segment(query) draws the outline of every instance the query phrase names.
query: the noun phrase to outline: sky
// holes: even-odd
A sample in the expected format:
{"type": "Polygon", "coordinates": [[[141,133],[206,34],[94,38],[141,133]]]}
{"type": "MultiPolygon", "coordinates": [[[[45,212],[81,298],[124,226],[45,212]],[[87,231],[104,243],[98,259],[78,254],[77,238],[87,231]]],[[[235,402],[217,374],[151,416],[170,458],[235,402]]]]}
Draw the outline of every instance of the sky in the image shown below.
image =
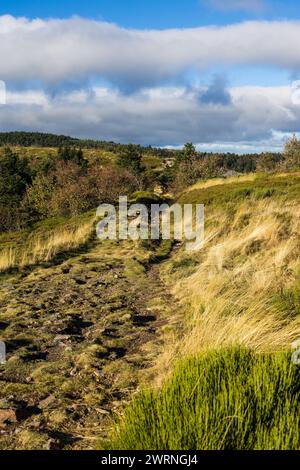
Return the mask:
{"type": "Polygon", "coordinates": [[[293,133],[300,134],[300,2],[295,0],[151,0],[90,0],[86,2],[74,0],[40,2],[36,0],[0,1],[0,131],[21,130],[50,132],[75,136],[166,147],[179,147],[192,140],[200,150],[231,151],[242,153],[268,150],[280,151],[285,140],[293,133]],[[6,89],[5,100],[3,94],[4,83],[6,89]]]}

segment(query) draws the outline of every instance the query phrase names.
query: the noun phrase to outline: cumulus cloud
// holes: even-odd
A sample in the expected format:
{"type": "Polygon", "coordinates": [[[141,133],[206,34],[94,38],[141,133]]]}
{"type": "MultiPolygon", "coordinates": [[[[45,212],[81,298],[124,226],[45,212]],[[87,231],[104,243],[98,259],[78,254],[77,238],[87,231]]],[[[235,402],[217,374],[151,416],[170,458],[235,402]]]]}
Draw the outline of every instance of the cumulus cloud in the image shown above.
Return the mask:
{"type": "Polygon", "coordinates": [[[277,66],[291,71],[300,69],[300,55],[297,46],[300,40],[300,22],[286,21],[273,22],[261,21],[248,22],[226,26],[160,30],[135,30],[125,29],[116,25],[76,17],[69,19],[30,20],[5,15],[0,18],[0,79],[10,81],[35,81],[49,84],[85,80],[91,77],[99,77],[115,84],[133,89],[153,85],[165,80],[181,77],[188,70],[202,70],[215,64],[228,66],[245,64],[250,65],[277,66]]]}
{"type": "Polygon", "coordinates": [[[130,30],[111,24],[74,17],[70,19],[29,20],[5,15],[0,18],[0,79],[7,81],[7,105],[0,105],[0,130],[34,130],[124,142],[132,141],[146,145],[181,145],[187,141],[194,141],[202,149],[225,149],[245,151],[263,146],[278,149],[284,136],[291,132],[300,132],[300,105],[292,87],[249,87],[229,88],[223,77],[216,75],[208,86],[186,86],[185,73],[206,70],[215,64],[228,67],[241,65],[272,66],[294,72],[300,69],[300,54],[296,46],[300,40],[300,22],[285,21],[277,22],[248,22],[227,26],[161,30],[130,30]]]}
{"type": "Polygon", "coordinates": [[[244,152],[262,148],[278,150],[282,146],[283,136],[292,131],[300,133],[300,105],[293,104],[292,95],[292,87],[242,87],[229,89],[230,101],[226,103],[210,101],[204,102],[200,99],[210,90],[211,86],[204,88],[188,88],[182,87],[145,88],[135,93],[127,95],[117,90],[95,87],[89,90],[84,89],[62,93],[53,97],[40,91],[14,92],[8,93],[6,106],[0,106],[0,126],[2,130],[35,130],[124,142],[133,141],[139,143],[166,146],[170,144],[181,145],[188,140],[199,144],[199,148],[207,150],[232,150],[244,152]]]}

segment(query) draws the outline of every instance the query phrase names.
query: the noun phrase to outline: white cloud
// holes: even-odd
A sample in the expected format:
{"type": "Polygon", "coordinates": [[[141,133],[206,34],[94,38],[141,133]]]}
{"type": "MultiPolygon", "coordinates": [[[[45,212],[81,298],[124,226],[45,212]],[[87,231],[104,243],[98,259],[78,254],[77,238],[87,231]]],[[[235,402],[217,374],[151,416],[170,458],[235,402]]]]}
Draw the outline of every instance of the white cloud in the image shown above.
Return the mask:
{"type": "Polygon", "coordinates": [[[226,26],[185,29],[151,30],[128,30],[112,24],[83,19],[76,17],[65,20],[52,19],[48,20],[31,20],[3,15],[0,19],[0,76],[1,80],[26,81],[34,80],[52,84],[63,81],[72,82],[98,76],[114,83],[128,86],[133,89],[158,83],[163,80],[182,76],[188,70],[202,70],[215,64],[228,66],[245,64],[250,65],[274,66],[296,71],[300,66],[300,54],[297,45],[300,41],[300,22],[286,21],[273,22],[263,21],[255,21],[226,26]]]}
{"type": "Polygon", "coordinates": [[[182,87],[169,87],[147,88],[133,94],[127,95],[115,90],[105,88],[81,89],[52,96],[40,91],[8,92],[7,106],[0,106],[0,130],[35,130],[124,142],[133,141],[139,143],[166,146],[170,144],[181,145],[188,140],[199,144],[199,148],[207,150],[226,150],[246,152],[264,149],[280,150],[285,136],[292,132],[300,132],[300,105],[295,105],[292,100],[293,87],[242,87],[228,89],[231,99],[229,103],[204,102],[200,99],[207,88],[186,88],[182,87]]]}
{"type": "Polygon", "coordinates": [[[28,91],[16,91],[12,92],[7,90],[6,97],[6,105],[20,105],[24,104],[33,105],[45,105],[48,103],[48,99],[44,92],[42,91],[26,90],[28,91]]]}
{"type": "Polygon", "coordinates": [[[300,67],[300,54],[297,45],[300,41],[300,22],[293,21],[269,22],[248,22],[227,26],[161,30],[129,30],[111,24],[78,18],[63,20],[31,20],[3,15],[0,19],[0,79],[7,81],[7,105],[0,105],[0,130],[35,130],[124,142],[133,141],[143,144],[162,145],[181,145],[188,140],[198,143],[201,148],[246,150],[265,147],[279,149],[282,143],[282,136],[292,132],[300,132],[300,107],[291,87],[242,87],[229,89],[222,77],[215,77],[209,87],[186,87],[184,79],[185,71],[206,70],[215,64],[228,66],[237,65],[272,66],[296,72],[300,67]],[[26,85],[26,91],[17,90],[18,84],[26,85]],[[88,83],[105,83],[105,86],[89,86],[88,83]]]}

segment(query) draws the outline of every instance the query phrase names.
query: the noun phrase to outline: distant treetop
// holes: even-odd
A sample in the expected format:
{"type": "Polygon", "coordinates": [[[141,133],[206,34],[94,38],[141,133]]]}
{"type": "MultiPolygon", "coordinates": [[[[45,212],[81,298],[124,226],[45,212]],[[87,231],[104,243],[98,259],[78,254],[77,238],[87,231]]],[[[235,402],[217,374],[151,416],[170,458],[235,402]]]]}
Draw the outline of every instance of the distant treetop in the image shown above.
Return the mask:
{"type": "Polygon", "coordinates": [[[46,133],[32,132],[17,132],[0,132],[0,146],[44,147],[53,147],[58,148],[67,147],[71,147],[91,149],[100,149],[117,153],[124,152],[130,145],[130,148],[135,147],[138,152],[142,152],[143,154],[147,154],[165,157],[173,156],[175,151],[167,149],[128,144],[119,144],[119,143],[88,139],[80,139],[62,135],[58,135],[46,133]]]}

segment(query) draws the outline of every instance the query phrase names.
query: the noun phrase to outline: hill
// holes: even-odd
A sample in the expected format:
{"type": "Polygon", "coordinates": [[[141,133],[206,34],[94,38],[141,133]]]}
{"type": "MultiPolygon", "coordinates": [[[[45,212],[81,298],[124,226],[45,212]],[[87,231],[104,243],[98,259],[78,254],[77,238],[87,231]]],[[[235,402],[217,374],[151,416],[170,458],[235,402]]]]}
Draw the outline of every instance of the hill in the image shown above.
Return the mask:
{"type": "Polygon", "coordinates": [[[162,242],[156,246],[127,241],[99,241],[95,236],[93,211],[79,216],[44,219],[25,231],[1,234],[1,284],[0,317],[1,338],[7,343],[8,363],[0,368],[1,391],[0,400],[1,449],[68,448],[90,449],[96,447],[118,449],[263,448],[300,449],[300,436],[294,419],[299,413],[299,369],[291,362],[290,343],[300,337],[299,306],[299,214],[300,172],[250,175],[222,180],[214,179],[186,188],[178,198],[178,203],[197,202],[206,204],[206,244],[199,252],[186,253],[184,247],[162,242]],[[121,416],[115,427],[111,428],[111,417],[121,416]],[[145,383],[149,391],[135,392],[145,383]]]}
{"type": "MultiPolygon", "coordinates": [[[[65,146],[74,147],[79,147],[87,149],[97,149],[112,152],[120,152],[129,145],[98,140],[86,139],[81,139],[68,136],[51,134],[47,133],[14,131],[15,132],[0,132],[0,146],[37,147],[52,148],[67,147],[65,146]]],[[[136,145],[142,152],[165,157],[174,155],[174,151],[166,149],[162,149],[149,146],[147,147],[136,145]]]]}
{"type": "Polygon", "coordinates": [[[160,383],[137,394],[118,422],[109,440],[101,443],[104,448],[125,449],[300,449],[300,433],[294,417],[299,414],[300,378],[299,369],[291,360],[291,343],[300,337],[299,217],[300,173],[234,178],[227,181],[211,180],[188,189],[178,198],[181,203],[205,203],[206,219],[205,247],[198,252],[188,253],[182,248],[161,265],[161,274],[173,296],[174,305],[180,305],[180,327],[171,341],[166,340],[163,356],[157,361],[156,382],[160,383]]]}

